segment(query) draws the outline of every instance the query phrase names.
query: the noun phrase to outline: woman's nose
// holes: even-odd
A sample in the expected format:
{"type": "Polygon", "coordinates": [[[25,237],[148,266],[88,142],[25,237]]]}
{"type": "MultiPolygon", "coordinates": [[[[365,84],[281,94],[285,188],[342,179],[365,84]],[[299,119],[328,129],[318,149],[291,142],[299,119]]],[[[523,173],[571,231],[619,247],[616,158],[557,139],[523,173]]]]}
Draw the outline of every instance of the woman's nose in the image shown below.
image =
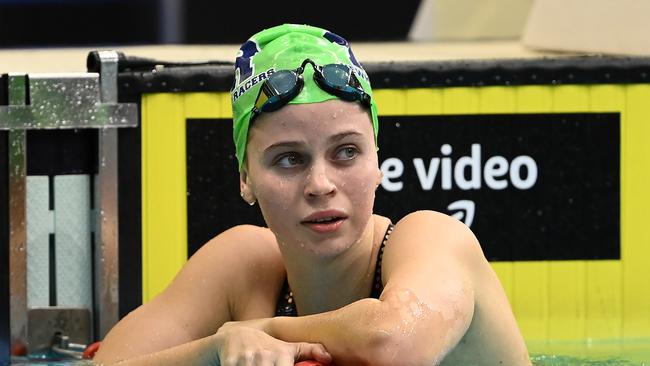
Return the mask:
{"type": "Polygon", "coordinates": [[[331,195],[336,191],[336,187],[331,178],[331,173],[325,163],[315,163],[307,173],[305,185],[305,197],[310,198],[322,196],[331,195]]]}

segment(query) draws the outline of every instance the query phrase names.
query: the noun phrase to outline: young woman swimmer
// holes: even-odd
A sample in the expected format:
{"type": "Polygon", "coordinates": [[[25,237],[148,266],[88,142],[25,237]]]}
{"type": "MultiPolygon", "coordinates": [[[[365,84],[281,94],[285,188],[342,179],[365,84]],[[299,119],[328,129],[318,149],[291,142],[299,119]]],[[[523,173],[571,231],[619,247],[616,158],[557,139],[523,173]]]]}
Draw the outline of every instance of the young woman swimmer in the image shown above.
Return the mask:
{"type": "Polygon", "coordinates": [[[415,211],[393,224],[389,218],[373,214],[375,191],[381,180],[376,144],[378,128],[377,110],[367,75],[343,38],[323,29],[305,25],[286,24],[258,32],[242,46],[238,54],[232,98],[236,154],[239,161],[241,197],[250,204],[258,204],[268,227],[238,226],[219,234],[194,254],[164,293],[127,315],[108,334],[95,357],[96,363],[128,365],[289,365],[305,360],[344,365],[530,365],[527,350],[500,282],[487,261],[474,234],[458,220],[434,211],[415,211]]]}

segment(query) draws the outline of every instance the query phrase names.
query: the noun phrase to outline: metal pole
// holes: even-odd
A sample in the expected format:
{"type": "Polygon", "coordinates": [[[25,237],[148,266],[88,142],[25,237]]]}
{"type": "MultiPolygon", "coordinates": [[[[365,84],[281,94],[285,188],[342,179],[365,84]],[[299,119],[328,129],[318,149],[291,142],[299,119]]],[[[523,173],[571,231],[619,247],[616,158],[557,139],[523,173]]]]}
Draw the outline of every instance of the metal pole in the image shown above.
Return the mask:
{"type": "MultiPolygon", "coordinates": [[[[10,322],[12,347],[22,348],[26,349],[27,343],[27,283],[26,210],[26,130],[9,130],[9,225],[10,231],[9,242],[10,294],[10,322]]],[[[18,75],[10,74],[8,80],[8,99],[9,105],[24,105],[26,101],[26,95],[27,79],[26,75],[18,75]]]]}
{"type": "MultiPolygon", "coordinates": [[[[95,297],[95,313],[97,328],[94,335],[101,340],[106,334],[119,320],[119,300],[118,225],[118,159],[117,155],[118,131],[113,128],[99,129],[98,159],[99,158],[97,193],[98,204],[95,210],[99,213],[97,227],[97,242],[98,246],[95,251],[95,282],[96,286],[95,297]]],[[[102,103],[117,103],[117,78],[118,54],[114,51],[100,51],[100,98],[102,103]]]]}
{"type": "Polygon", "coordinates": [[[180,0],[159,0],[159,17],[158,15],[159,39],[160,43],[165,44],[181,44],[184,40],[184,1],[180,0]]]}

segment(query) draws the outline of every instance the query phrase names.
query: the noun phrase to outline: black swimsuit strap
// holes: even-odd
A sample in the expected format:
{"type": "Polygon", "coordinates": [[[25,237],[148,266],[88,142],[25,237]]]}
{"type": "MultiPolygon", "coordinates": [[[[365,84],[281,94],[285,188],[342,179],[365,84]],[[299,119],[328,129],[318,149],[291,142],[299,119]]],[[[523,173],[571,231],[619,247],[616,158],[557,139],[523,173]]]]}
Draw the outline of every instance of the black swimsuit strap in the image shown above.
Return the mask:
{"type": "MultiPolygon", "coordinates": [[[[394,225],[390,223],[382,240],[378,253],[373,284],[371,291],[370,298],[374,298],[378,299],[383,290],[382,275],[382,262],[384,249],[390,235],[394,229],[394,225]]],[[[276,308],[276,316],[297,316],[297,312],[292,292],[287,281],[286,277],[281,291],[281,295],[278,300],[276,308]]]]}
{"type": "Polygon", "coordinates": [[[389,237],[393,231],[394,225],[390,223],[383,238],[379,248],[376,266],[375,271],[375,276],[373,286],[371,290],[370,298],[378,299],[381,294],[383,290],[382,275],[382,264],[384,248],[387,243],[389,237]]]}

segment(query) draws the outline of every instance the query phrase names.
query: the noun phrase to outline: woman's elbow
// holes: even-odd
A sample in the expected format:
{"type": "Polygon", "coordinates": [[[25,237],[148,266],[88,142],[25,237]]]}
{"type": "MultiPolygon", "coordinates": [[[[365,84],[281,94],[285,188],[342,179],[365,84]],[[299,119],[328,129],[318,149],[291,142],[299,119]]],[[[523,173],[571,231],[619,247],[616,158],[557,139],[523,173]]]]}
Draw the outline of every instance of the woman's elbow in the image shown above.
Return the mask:
{"type": "Polygon", "coordinates": [[[472,314],[466,313],[456,313],[454,317],[446,319],[432,315],[418,318],[406,316],[402,312],[401,316],[387,317],[369,327],[364,340],[362,348],[364,364],[377,366],[424,365],[428,366],[438,365],[449,352],[463,336],[467,329],[472,314]]]}
{"type": "Polygon", "coordinates": [[[361,357],[364,365],[383,366],[392,366],[437,365],[442,359],[441,351],[436,353],[434,344],[427,345],[422,340],[414,338],[416,336],[415,332],[412,333],[399,331],[375,330],[368,335],[364,350],[364,357],[361,357]],[[440,354],[437,358],[435,353],[440,354]]]}

